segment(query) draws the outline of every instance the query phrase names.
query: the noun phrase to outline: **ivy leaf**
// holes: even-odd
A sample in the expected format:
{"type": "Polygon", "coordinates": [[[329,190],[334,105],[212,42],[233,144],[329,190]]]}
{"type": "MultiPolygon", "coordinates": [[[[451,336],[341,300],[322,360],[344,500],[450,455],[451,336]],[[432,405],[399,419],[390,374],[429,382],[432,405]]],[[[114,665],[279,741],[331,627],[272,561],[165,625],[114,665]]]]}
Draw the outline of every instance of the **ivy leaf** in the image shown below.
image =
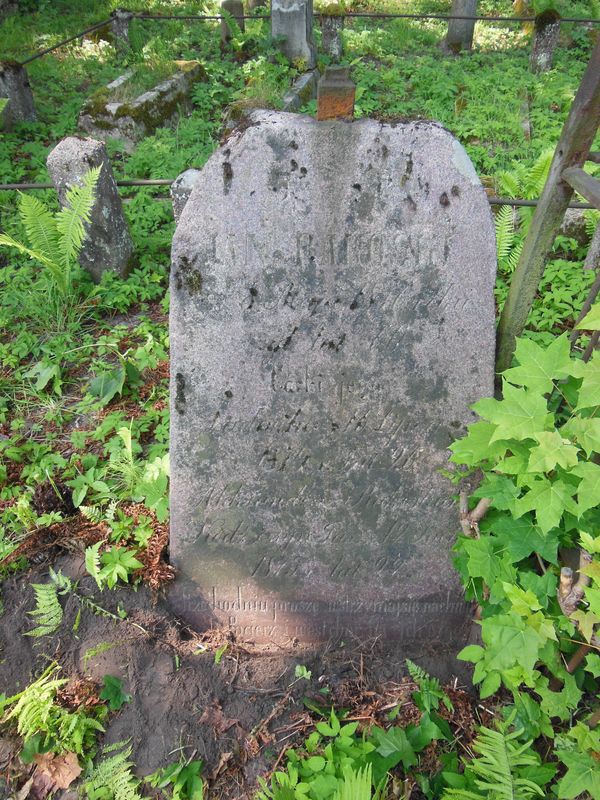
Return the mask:
{"type": "Polygon", "coordinates": [[[598,769],[598,763],[590,754],[573,751],[557,751],[558,758],[569,768],[566,774],[558,784],[558,797],[562,800],[570,800],[587,792],[596,800],[600,799],[600,769],[598,769]]]}
{"type": "Polygon", "coordinates": [[[497,576],[497,563],[498,559],[495,552],[493,538],[485,536],[478,539],[467,539],[462,542],[462,546],[468,555],[468,562],[467,566],[469,574],[472,578],[478,577],[482,578],[487,585],[491,586],[497,576]]]}
{"type": "Polygon", "coordinates": [[[597,350],[591,359],[582,371],[583,379],[579,392],[577,405],[575,411],[600,405],[600,358],[597,350]]]}
{"type": "Polygon", "coordinates": [[[570,357],[570,344],[566,333],[553,340],[549,347],[542,347],[530,339],[521,338],[516,341],[515,357],[520,365],[504,371],[503,377],[511,383],[525,387],[540,394],[546,394],[552,390],[554,379],[562,379],[574,374],[573,370],[577,371],[577,362],[570,357]]]}
{"type": "Polygon", "coordinates": [[[559,479],[554,481],[543,479],[532,483],[530,490],[524,497],[516,501],[516,512],[518,517],[528,511],[535,511],[538,524],[543,533],[547,533],[558,526],[565,510],[577,515],[577,505],[573,499],[576,489],[559,479]]]}
{"type": "Polygon", "coordinates": [[[501,672],[517,664],[528,672],[532,672],[538,659],[539,650],[545,641],[536,630],[530,627],[517,615],[511,614],[498,614],[482,621],[482,639],[487,648],[486,659],[488,671],[493,670],[501,672]]]}
{"type": "Polygon", "coordinates": [[[470,466],[474,466],[485,460],[498,458],[504,454],[508,446],[507,442],[497,441],[492,443],[491,439],[496,429],[496,425],[492,423],[481,420],[469,425],[467,435],[451,444],[449,448],[453,453],[449,460],[454,463],[463,464],[470,466]]]}
{"type": "Polygon", "coordinates": [[[528,438],[533,438],[534,434],[544,430],[551,415],[548,414],[546,401],[542,395],[533,391],[517,388],[505,382],[503,389],[503,399],[485,398],[474,404],[473,409],[484,419],[496,424],[496,429],[489,441],[493,442],[503,439],[513,439],[520,440],[528,438]]]}
{"type": "Polygon", "coordinates": [[[569,719],[572,711],[576,709],[583,693],[578,687],[575,677],[565,671],[564,678],[564,685],[561,691],[557,692],[551,691],[548,687],[548,679],[544,677],[539,680],[536,686],[536,692],[541,696],[541,710],[550,717],[556,717],[563,721],[569,719]]]}
{"type": "Polygon", "coordinates": [[[577,489],[578,505],[578,516],[580,517],[588,510],[600,504],[600,466],[591,462],[582,462],[572,469],[572,474],[574,474],[582,479],[577,489]]]}
{"type": "Polygon", "coordinates": [[[515,502],[519,495],[519,491],[512,479],[508,477],[489,473],[484,476],[484,480],[472,495],[475,498],[488,498],[492,500],[494,508],[514,512],[515,502]]]}
{"type": "Polygon", "coordinates": [[[108,702],[109,709],[113,711],[118,710],[126,703],[130,702],[132,698],[130,694],[126,694],[123,690],[122,680],[117,677],[109,675],[105,675],[103,679],[103,688],[99,695],[100,699],[104,700],[108,702]]]}
{"type": "MultiPolygon", "coordinates": [[[[556,538],[545,536],[529,514],[516,519],[504,514],[481,522],[481,531],[492,531],[506,548],[513,562],[518,562],[536,552],[547,561],[553,564],[557,564],[557,554],[558,542],[556,538]]],[[[523,575],[530,574],[524,571],[523,575]]]]}
{"type": "Polygon", "coordinates": [[[561,429],[560,433],[575,441],[586,453],[588,457],[595,452],[600,452],[600,418],[589,418],[585,419],[578,417],[572,417],[561,429]]]}
{"type": "Polygon", "coordinates": [[[558,465],[568,470],[578,463],[578,449],[570,443],[568,439],[563,439],[557,431],[536,433],[534,437],[539,444],[531,449],[528,466],[528,471],[546,473],[552,471],[558,465]]]}

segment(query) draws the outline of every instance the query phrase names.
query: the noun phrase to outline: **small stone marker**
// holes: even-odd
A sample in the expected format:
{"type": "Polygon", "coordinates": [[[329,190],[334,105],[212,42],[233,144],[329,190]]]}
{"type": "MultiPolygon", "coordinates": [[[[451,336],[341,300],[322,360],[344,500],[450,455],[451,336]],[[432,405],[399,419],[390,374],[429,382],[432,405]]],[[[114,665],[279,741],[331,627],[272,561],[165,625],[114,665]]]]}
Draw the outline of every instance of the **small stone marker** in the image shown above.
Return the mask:
{"type": "Polygon", "coordinates": [[[356,87],[350,77],[350,67],[328,67],[318,84],[317,119],[321,121],[333,119],[346,119],[351,120],[353,116],[356,87]]]}
{"type": "Polygon", "coordinates": [[[16,62],[5,61],[0,63],[0,98],[8,99],[8,102],[0,113],[0,130],[10,131],[15,123],[26,121],[35,121],[37,117],[33,97],[26,70],[16,62]]]}
{"type": "MultiPolygon", "coordinates": [[[[242,32],[245,31],[244,9],[242,0],[221,0],[220,8],[222,12],[224,11],[230,14],[235,20],[242,32]]],[[[223,46],[227,45],[232,39],[232,32],[229,24],[226,19],[222,19],[220,23],[221,38],[221,42],[223,46]]]]}
{"type": "Polygon", "coordinates": [[[535,20],[531,54],[530,55],[530,68],[533,73],[537,74],[548,71],[552,68],[554,52],[558,43],[560,32],[560,16],[557,11],[549,9],[536,16],[535,20]]]}
{"type": "Polygon", "coordinates": [[[176,611],[199,625],[226,624],[241,638],[266,643],[315,642],[339,635],[382,636],[406,643],[406,653],[420,640],[435,652],[463,641],[468,614],[449,554],[459,525],[453,486],[438,470],[447,467],[448,445],[474,417],[467,406],[493,391],[495,238],[490,206],[469,158],[457,140],[436,123],[323,122],[291,113],[253,112],[242,133],[234,134],[207,162],[184,209],[173,240],[171,280],[171,557],[181,573],[169,596],[176,611]]]}
{"type": "Polygon", "coordinates": [[[271,0],[271,30],[273,39],[283,37],[280,47],[285,56],[292,62],[297,61],[304,61],[306,68],[313,69],[316,63],[316,50],[313,35],[313,0],[271,0]]]}
{"type": "Polygon", "coordinates": [[[323,50],[335,61],[339,61],[343,54],[343,48],[342,33],[344,26],[344,17],[341,13],[334,15],[323,15],[321,18],[322,44],[323,50]]]}
{"type": "Polygon", "coordinates": [[[93,167],[102,166],[96,189],[96,201],[91,213],[91,222],[87,228],[88,234],[80,254],[80,265],[91,273],[93,279],[98,282],[105,271],[113,271],[125,278],[131,268],[133,244],[123,212],[122,204],[113,175],[105,144],[89,138],[68,137],[60,142],[48,155],[47,166],[62,206],[65,202],[67,189],[72,185],[81,184],[83,176],[93,167]]]}
{"type": "Polygon", "coordinates": [[[190,196],[194,186],[200,174],[200,170],[196,169],[190,168],[179,175],[174,181],[170,188],[170,192],[173,208],[175,222],[177,223],[190,196]]]}
{"type": "Polygon", "coordinates": [[[115,42],[115,48],[120,56],[124,56],[128,52],[130,47],[129,34],[129,29],[130,23],[133,18],[133,12],[122,9],[115,9],[110,16],[112,17],[111,28],[115,42]]]}

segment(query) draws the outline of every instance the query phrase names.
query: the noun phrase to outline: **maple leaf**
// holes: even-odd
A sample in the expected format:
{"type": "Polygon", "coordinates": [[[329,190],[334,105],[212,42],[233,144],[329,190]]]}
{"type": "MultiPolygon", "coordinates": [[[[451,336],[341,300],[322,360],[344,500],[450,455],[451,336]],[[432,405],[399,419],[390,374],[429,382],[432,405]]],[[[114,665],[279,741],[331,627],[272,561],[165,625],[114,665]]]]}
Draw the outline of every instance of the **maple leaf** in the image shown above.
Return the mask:
{"type": "Polygon", "coordinates": [[[542,395],[533,391],[517,388],[505,382],[503,389],[503,399],[484,398],[473,405],[473,409],[486,420],[496,424],[496,429],[490,439],[491,443],[503,439],[519,439],[534,438],[534,434],[544,430],[553,416],[548,414],[546,401],[542,395]]]}
{"type": "Polygon", "coordinates": [[[566,469],[573,467],[578,461],[578,449],[567,440],[562,438],[557,431],[535,433],[534,437],[539,444],[530,450],[528,468],[530,472],[550,472],[558,465],[566,469]]]}
{"type": "Polygon", "coordinates": [[[600,452],[600,419],[596,418],[587,418],[573,417],[561,428],[560,433],[575,441],[586,453],[588,457],[595,452],[600,452]]]}
{"type": "Polygon", "coordinates": [[[600,502],[600,466],[591,462],[581,462],[572,469],[572,474],[574,474],[582,479],[577,489],[578,505],[578,517],[582,516],[586,511],[597,506],[600,502]]]}
{"type": "Polygon", "coordinates": [[[548,347],[542,347],[530,339],[522,338],[517,340],[515,352],[515,357],[520,365],[504,371],[503,377],[511,383],[526,387],[541,394],[545,394],[552,391],[555,379],[562,379],[579,372],[578,365],[576,361],[570,357],[570,345],[568,337],[566,332],[553,341],[548,347]]]}
{"type": "Polygon", "coordinates": [[[481,523],[481,531],[492,531],[500,542],[505,546],[513,562],[521,561],[533,553],[537,553],[548,562],[557,564],[557,554],[558,542],[555,538],[545,536],[530,515],[524,515],[517,519],[504,515],[493,517],[481,523]]]}
{"type": "Polygon", "coordinates": [[[600,405],[600,356],[597,350],[591,360],[584,367],[582,372],[583,376],[583,380],[579,392],[577,405],[575,411],[600,405]]]}
{"type": "Polygon", "coordinates": [[[591,754],[574,751],[558,751],[557,755],[567,767],[568,771],[558,784],[558,797],[562,800],[571,800],[587,791],[596,800],[600,797],[600,770],[597,762],[591,754]]]}
{"type": "Polygon", "coordinates": [[[545,479],[541,479],[533,482],[529,491],[524,497],[516,501],[516,516],[519,517],[527,511],[535,511],[538,524],[543,533],[547,533],[552,529],[558,526],[562,518],[564,511],[568,511],[576,515],[578,509],[573,497],[576,491],[575,487],[569,485],[560,479],[552,481],[545,479]]]}
{"type": "Polygon", "coordinates": [[[452,443],[449,448],[454,454],[448,459],[452,462],[472,466],[484,460],[497,458],[503,455],[506,451],[508,443],[499,441],[492,443],[491,439],[497,427],[492,423],[481,420],[470,425],[466,436],[452,443]]]}

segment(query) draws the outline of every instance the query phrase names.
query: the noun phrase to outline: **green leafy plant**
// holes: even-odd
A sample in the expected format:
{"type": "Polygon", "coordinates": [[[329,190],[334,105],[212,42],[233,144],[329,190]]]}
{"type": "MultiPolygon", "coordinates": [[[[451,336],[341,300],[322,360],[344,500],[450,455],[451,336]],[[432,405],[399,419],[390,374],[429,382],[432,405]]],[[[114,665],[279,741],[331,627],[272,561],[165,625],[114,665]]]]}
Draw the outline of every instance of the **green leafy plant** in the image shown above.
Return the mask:
{"type": "Polygon", "coordinates": [[[51,567],[49,573],[51,581],[45,584],[31,584],[35,594],[36,604],[35,610],[27,613],[34,618],[37,624],[35,628],[25,634],[35,638],[53,634],[60,627],[63,617],[63,610],[58,598],[58,594],[64,595],[72,591],[73,585],[71,581],[60,572],[55,572],[51,567]]]}
{"type": "Polygon", "coordinates": [[[140,782],[133,773],[133,764],[130,760],[132,749],[126,742],[122,741],[103,749],[102,757],[97,764],[90,767],[83,782],[83,790],[87,800],[141,800],[141,795],[139,791],[140,782]]]}
{"type": "Polygon", "coordinates": [[[99,696],[108,703],[109,710],[114,711],[120,710],[124,704],[131,702],[131,695],[124,692],[122,680],[117,677],[109,675],[105,675],[103,679],[103,686],[99,696]]]}
{"type": "Polygon", "coordinates": [[[143,567],[142,563],[137,559],[132,551],[119,546],[112,546],[100,554],[101,542],[86,548],[85,561],[87,571],[94,579],[101,590],[106,586],[110,589],[114,588],[120,579],[126,584],[133,572],[143,567]]]}
{"type": "Polygon", "coordinates": [[[151,786],[160,790],[168,789],[171,800],[204,800],[204,784],[201,776],[203,764],[200,760],[187,759],[176,762],[158,770],[146,778],[145,782],[151,786]]]}
{"type": "Polygon", "coordinates": [[[53,214],[44,203],[30,194],[20,193],[19,214],[29,242],[28,246],[23,244],[7,233],[0,234],[0,246],[10,247],[27,256],[42,267],[45,288],[48,294],[46,301],[63,310],[63,326],[69,318],[69,312],[74,293],[73,280],[78,269],[77,258],[85,240],[86,228],[95,199],[94,192],[100,173],[100,168],[92,168],[83,178],[81,186],[72,186],[67,190],[65,207],[53,214]]]}
{"type": "Polygon", "coordinates": [[[544,797],[543,785],[553,776],[555,770],[543,768],[540,757],[531,747],[531,741],[523,742],[519,741],[523,729],[509,732],[510,722],[499,723],[498,729],[481,728],[472,748],[478,757],[464,761],[465,769],[462,776],[456,776],[454,780],[463,786],[452,788],[447,788],[442,795],[442,800],[529,800],[536,797],[544,797]]]}
{"type": "Polygon", "coordinates": [[[58,669],[57,665],[51,665],[40,677],[21,692],[3,701],[4,716],[2,723],[15,722],[18,733],[26,742],[38,736],[42,747],[57,753],[73,752],[82,758],[95,750],[96,735],[104,731],[101,721],[107,710],[101,706],[97,708],[93,715],[84,710],[70,711],[64,708],[56,702],[58,690],[69,682],[57,677],[58,669]]]}

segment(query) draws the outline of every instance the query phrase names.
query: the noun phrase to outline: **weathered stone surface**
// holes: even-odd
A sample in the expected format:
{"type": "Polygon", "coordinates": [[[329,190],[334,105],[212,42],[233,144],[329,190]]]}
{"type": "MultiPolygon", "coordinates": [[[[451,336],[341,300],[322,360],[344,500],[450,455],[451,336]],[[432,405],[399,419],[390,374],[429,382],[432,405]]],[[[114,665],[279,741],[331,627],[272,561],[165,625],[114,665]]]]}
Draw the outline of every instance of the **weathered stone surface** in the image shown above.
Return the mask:
{"type": "Polygon", "coordinates": [[[35,121],[37,117],[33,97],[26,70],[16,62],[0,62],[0,98],[8,99],[8,102],[0,113],[0,130],[10,131],[15,123],[26,121],[35,121]]]}
{"type": "Polygon", "coordinates": [[[530,58],[530,69],[535,75],[550,70],[552,67],[554,52],[558,43],[560,32],[560,16],[557,11],[549,9],[537,16],[535,21],[530,58]]]}
{"type": "Polygon", "coordinates": [[[271,0],[271,30],[273,38],[283,37],[280,46],[283,53],[291,61],[304,61],[307,68],[313,68],[316,63],[316,52],[313,35],[313,0],[271,0]]]}
{"type": "Polygon", "coordinates": [[[475,24],[475,20],[471,19],[460,19],[460,17],[474,17],[477,13],[477,0],[453,0],[452,4],[451,15],[457,18],[449,20],[447,34],[444,41],[444,49],[450,52],[457,54],[461,52],[472,48],[473,39],[475,24]]]}
{"type": "Polygon", "coordinates": [[[317,120],[343,119],[351,120],[353,116],[356,86],[350,78],[350,68],[337,66],[327,68],[318,85],[317,120]]]}
{"type": "Polygon", "coordinates": [[[170,192],[173,208],[175,222],[178,223],[181,214],[191,194],[193,188],[200,174],[199,170],[191,168],[186,170],[177,177],[170,188],[170,192]]]}
{"type": "Polygon", "coordinates": [[[182,215],[173,240],[171,283],[171,556],[181,573],[171,599],[177,611],[199,624],[226,623],[241,637],[265,643],[320,640],[351,631],[360,637],[380,634],[406,644],[427,640],[435,652],[463,640],[467,612],[449,554],[459,525],[451,485],[438,471],[447,465],[447,446],[474,416],[467,406],[493,390],[495,241],[491,211],[474,169],[461,145],[436,123],[319,122],[301,115],[255,111],[242,133],[233,136],[205,165],[182,215]]]}
{"type": "Polygon", "coordinates": [[[344,17],[341,15],[333,15],[329,16],[325,15],[321,17],[322,45],[323,51],[333,58],[334,61],[340,61],[343,54],[343,48],[342,33],[344,26],[344,17]]]}
{"type": "Polygon", "coordinates": [[[290,89],[283,97],[283,111],[287,111],[292,112],[299,111],[301,107],[317,96],[317,88],[320,75],[318,69],[313,69],[299,76],[290,89]]]}
{"type": "Polygon", "coordinates": [[[130,49],[129,34],[129,27],[134,14],[130,11],[121,9],[115,9],[111,15],[112,19],[111,28],[114,38],[114,42],[117,52],[120,56],[124,56],[130,49]]]}
{"type": "Polygon", "coordinates": [[[111,99],[112,94],[134,76],[130,70],[91,96],[82,107],[78,122],[79,129],[101,140],[112,138],[122,141],[127,151],[132,151],[136,142],[153,132],[157,128],[174,124],[179,118],[180,114],[188,112],[191,108],[190,92],[194,84],[205,79],[206,73],[202,65],[195,61],[178,61],[174,63],[176,71],[174,75],[130,102],[119,102],[111,99]]]}
{"type": "Polygon", "coordinates": [[[57,191],[61,206],[65,203],[67,189],[73,185],[81,185],[83,177],[93,167],[102,166],[96,189],[96,201],[91,213],[91,221],[87,228],[88,234],[80,254],[80,265],[89,271],[95,281],[99,281],[104,271],[115,271],[122,277],[126,277],[131,267],[133,251],[133,244],[123,212],[122,204],[113,175],[105,144],[93,139],[81,139],[77,137],[68,137],[60,142],[48,155],[47,164],[51,179],[57,191]]]}

